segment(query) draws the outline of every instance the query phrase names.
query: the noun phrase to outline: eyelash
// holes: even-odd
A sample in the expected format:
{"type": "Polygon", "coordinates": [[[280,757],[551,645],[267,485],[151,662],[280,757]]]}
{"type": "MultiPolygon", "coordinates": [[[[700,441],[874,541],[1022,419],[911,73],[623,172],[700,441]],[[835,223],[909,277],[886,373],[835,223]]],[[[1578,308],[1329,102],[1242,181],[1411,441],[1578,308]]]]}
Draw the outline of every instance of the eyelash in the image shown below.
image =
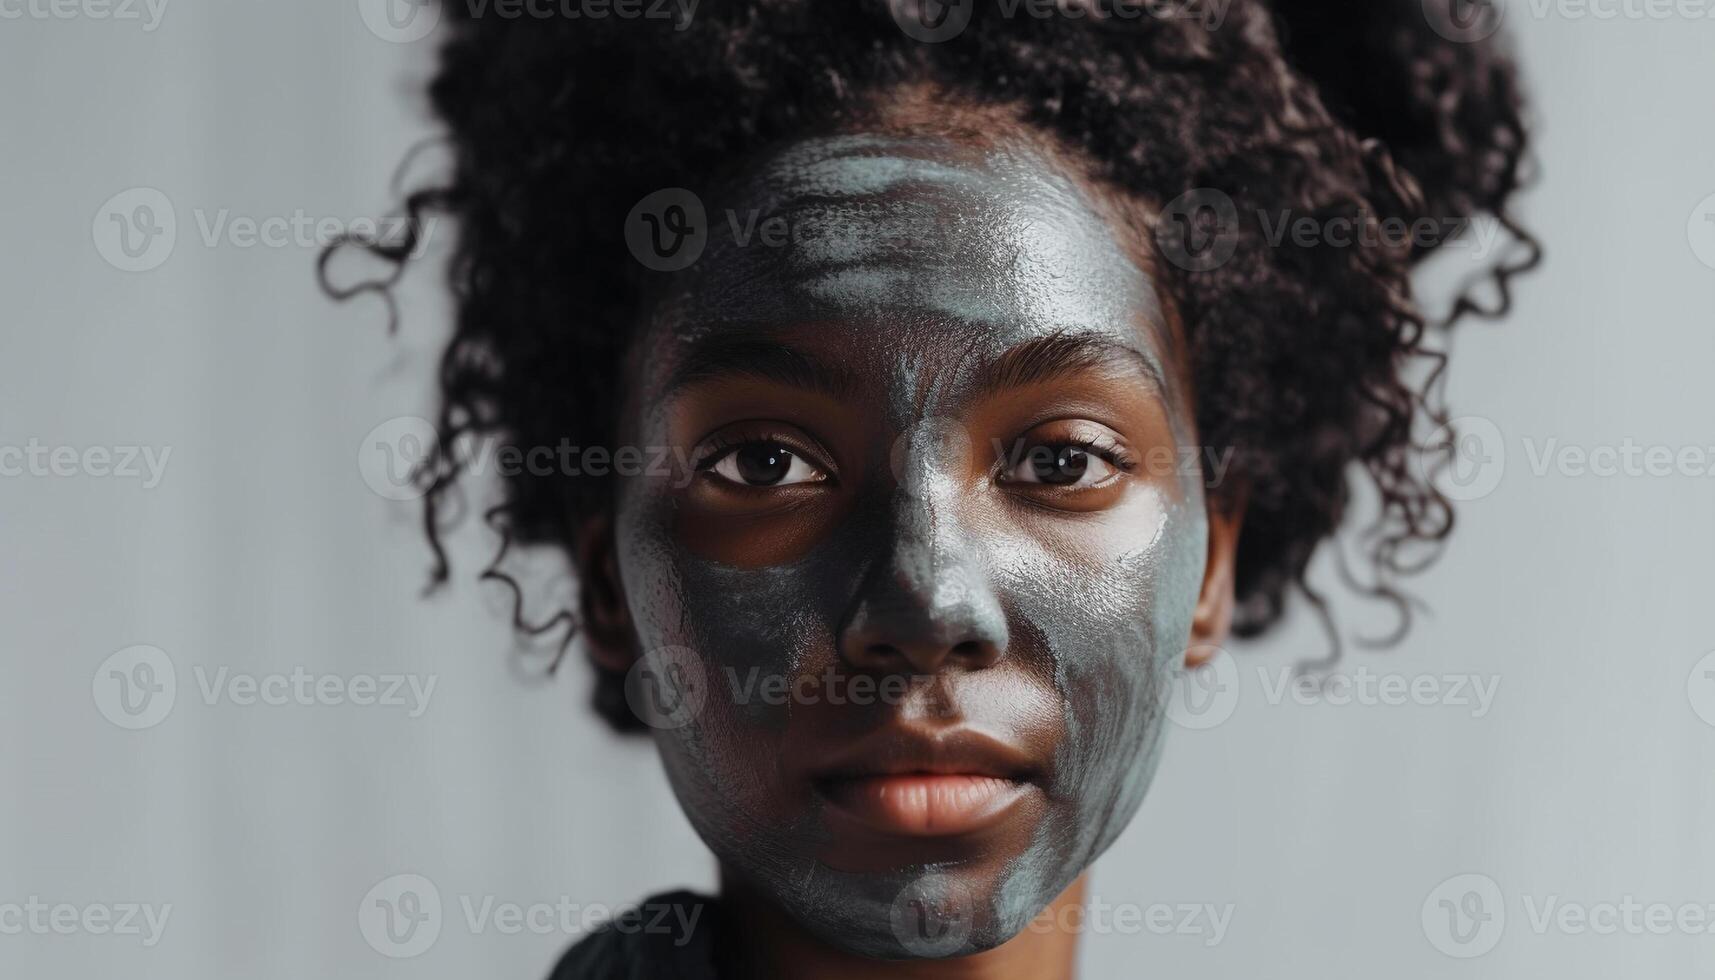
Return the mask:
{"type": "Polygon", "coordinates": [[[733,452],[751,445],[776,445],[783,446],[832,478],[832,468],[824,463],[822,454],[805,450],[800,439],[786,437],[780,432],[764,428],[731,430],[717,434],[706,441],[708,447],[693,468],[700,472],[709,470],[733,452]]]}
{"type": "MultiPolygon", "coordinates": [[[[734,430],[718,434],[708,441],[708,447],[694,468],[699,472],[709,471],[733,452],[751,445],[781,445],[797,454],[832,479],[832,468],[821,462],[820,454],[806,452],[796,439],[785,438],[777,431],[758,428],[734,430]]],[[[1022,437],[1014,442],[1022,447],[1041,446],[1070,446],[1099,457],[1123,473],[1132,473],[1137,465],[1135,458],[1114,438],[1101,435],[1081,435],[1067,439],[1044,439],[1028,441],[1022,437]]],[[[1009,470],[1009,459],[997,460],[993,476],[998,481],[1009,470]]]]}
{"type": "MultiPolygon", "coordinates": [[[[1130,473],[1136,469],[1137,461],[1121,444],[1112,438],[1099,436],[1080,436],[1064,439],[1017,440],[1016,444],[1024,447],[1041,446],[1064,446],[1075,447],[1102,459],[1123,472],[1130,473]]],[[[1002,473],[1008,462],[1004,460],[1000,462],[1002,473]]]]}

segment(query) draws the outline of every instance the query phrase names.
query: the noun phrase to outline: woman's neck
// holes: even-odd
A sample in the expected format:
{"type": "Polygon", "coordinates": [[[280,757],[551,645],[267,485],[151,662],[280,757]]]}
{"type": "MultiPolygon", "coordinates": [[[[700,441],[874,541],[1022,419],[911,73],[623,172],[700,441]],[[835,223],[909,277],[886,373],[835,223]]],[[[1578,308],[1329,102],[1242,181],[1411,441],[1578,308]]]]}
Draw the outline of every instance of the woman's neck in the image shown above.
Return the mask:
{"type": "Polygon", "coordinates": [[[722,869],[722,897],[739,948],[745,950],[747,975],[779,980],[853,980],[882,977],[916,980],[1070,980],[1075,974],[1078,933],[1063,924],[1082,921],[1082,917],[1065,911],[1083,903],[1088,874],[1079,877],[1036,918],[1031,926],[1001,946],[969,956],[944,959],[876,960],[841,951],[810,934],[758,893],[722,869]]]}

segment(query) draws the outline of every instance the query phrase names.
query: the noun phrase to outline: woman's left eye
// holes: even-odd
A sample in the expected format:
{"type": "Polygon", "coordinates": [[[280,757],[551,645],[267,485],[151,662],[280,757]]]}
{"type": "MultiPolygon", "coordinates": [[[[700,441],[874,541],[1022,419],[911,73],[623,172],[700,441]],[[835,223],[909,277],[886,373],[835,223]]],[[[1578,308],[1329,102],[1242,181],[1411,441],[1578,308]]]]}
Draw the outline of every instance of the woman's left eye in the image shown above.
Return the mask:
{"type": "Polygon", "coordinates": [[[750,487],[773,487],[817,482],[827,479],[827,473],[784,445],[770,442],[752,442],[735,447],[717,458],[709,467],[717,475],[731,482],[750,487]]]}
{"type": "Polygon", "coordinates": [[[1055,486],[1086,487],[1099,485],[1108,481],[1116,472],[1115,467],[1100,456],[1083,446],[1074,444],[1037,444],[1029,448],[1023,455],[1002,477],[1004,482],[1041,484],[1055,486]]]}

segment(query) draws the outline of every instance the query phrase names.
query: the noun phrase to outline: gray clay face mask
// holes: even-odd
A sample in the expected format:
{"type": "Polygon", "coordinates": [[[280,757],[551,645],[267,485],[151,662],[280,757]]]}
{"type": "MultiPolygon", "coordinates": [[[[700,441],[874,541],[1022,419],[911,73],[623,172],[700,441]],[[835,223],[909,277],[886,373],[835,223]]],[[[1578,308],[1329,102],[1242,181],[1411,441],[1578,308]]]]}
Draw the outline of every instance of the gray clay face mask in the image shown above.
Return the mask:
{"type": "Polygon", "coordinates": [[[685,449],[697,470],[689,481],[633,477],[621,484],[616,528],[620,574],[646,668],[695,693],[654,732],[677,798],[727,874],[836,947],[875,957],[947,956],[990,948],[1011,938],[1091,864],[1134,816],[1157,764],[1171,679],[1186,646],[1205,561],[1207,530],[1199,475],[1177,463],[1194,436],[1185,395],[1168,360],[1161,303],[1107,208],[1083,182],[1021,141],[988,145],[858,134],[801,141],[772,156],[708,205],[710,241],[699,262],[670,277],[632,356],[626,442],[685,449]],[[790,234],[740,242],[731,227],[783,217],[790,234]]]}

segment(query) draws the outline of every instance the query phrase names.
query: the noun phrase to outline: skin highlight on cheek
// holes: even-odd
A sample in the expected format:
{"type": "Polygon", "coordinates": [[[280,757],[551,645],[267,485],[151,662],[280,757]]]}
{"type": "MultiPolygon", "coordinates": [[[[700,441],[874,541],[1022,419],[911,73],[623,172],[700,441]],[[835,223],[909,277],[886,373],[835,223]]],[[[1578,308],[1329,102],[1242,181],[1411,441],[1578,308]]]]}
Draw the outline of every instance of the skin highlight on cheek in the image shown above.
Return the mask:
{"type": "MultiPolygon", "coordinates": [[[[1206,534],[1199,498],[1147,485],[1134,491],[1112,524],[1063,533],[1057,557],[1049,560],[1023,549],[1007,572],[1022,620],[1032,624],[1052,658],[1066,732],[1057,749],[1051,795],[1069,802],[1056,824],[1042,828],[1068,868],[1081,870],[1103,852],[1127,825],[1141,803],[1159,759],[1167,693],[1185,647],[1202,572],[1206,534]]],[[[1064,874],[1049,881],[1042,890],[1071,883],[1064,874]]]]}

